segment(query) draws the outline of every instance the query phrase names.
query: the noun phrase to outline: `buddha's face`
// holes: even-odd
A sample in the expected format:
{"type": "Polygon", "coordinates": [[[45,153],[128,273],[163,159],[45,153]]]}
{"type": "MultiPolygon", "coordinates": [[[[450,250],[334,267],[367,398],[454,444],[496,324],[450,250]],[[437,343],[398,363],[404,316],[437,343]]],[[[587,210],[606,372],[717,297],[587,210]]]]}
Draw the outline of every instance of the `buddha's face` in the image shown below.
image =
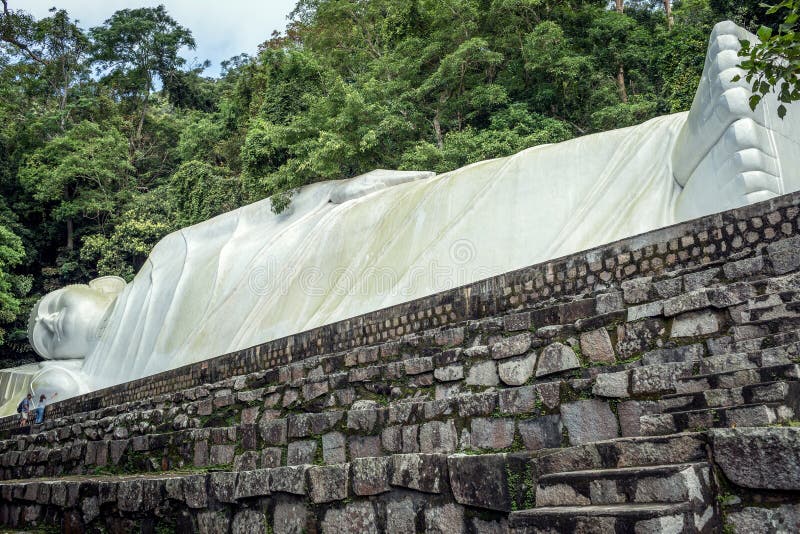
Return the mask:
{"type": "Polygon", "coordinates": [[[57,360],[83,358],[88,354],[97,338],[100,325],[114,299],[112,295],[87,285],[75,285],[66,287],[50,293],[41,300],[30,325],[29,339],[36,352],[44,358],[57,360]]]}

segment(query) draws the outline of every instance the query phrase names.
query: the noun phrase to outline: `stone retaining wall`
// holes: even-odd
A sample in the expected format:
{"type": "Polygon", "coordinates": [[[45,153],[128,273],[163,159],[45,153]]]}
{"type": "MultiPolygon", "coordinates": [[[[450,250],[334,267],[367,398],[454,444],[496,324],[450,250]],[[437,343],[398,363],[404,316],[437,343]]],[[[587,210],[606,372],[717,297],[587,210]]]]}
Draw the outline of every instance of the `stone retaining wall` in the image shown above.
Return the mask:
{"type": "MultiPolygon", "coordinates": [[[[563,298],[572,302],[563,308],[566,317],[550,316],[550,324],[563,323],[571,315],[582,313],[581,304],[573,302],[576,296],[587,296],[619,286],[624,281],[736,258],[741,253],[745,255],[780,240],[797,235],[800,193],[794,193],[773,200],[690,221],[498,276],[406,303],[380,310],[198,363],[55,403],[49,407],[51,417],[93,410],[179,391],[236,376],[271,369],[317,356],[330,355],[392,341],[399,341],[432,329],[544,307],[557,314],[549,304],[563,298]]],[[[15,417],[0,419],[0,430],[14,428],[15,417]]]]}

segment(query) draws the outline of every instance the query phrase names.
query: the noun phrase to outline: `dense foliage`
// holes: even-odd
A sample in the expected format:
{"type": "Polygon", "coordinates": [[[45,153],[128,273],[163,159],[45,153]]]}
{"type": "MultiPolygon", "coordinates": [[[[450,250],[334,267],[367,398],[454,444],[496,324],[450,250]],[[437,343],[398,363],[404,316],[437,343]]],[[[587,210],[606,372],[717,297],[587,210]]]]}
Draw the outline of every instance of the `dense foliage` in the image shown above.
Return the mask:
{"type": "Polygon", "coordinates": [[[294,188],[315,181],[348,177],[377,168],[449,170],[477,160],[510,154],[528,147],[637,123],[657,115],[689,109],[701,72],[708,36],[714,23],[728,17],[751,29],[780,22],[751,0],[604,0],[300,0],[284,33],[267,39],[255,57],[239,56],[224,63],[223,75],[215,79],[202,76],[205,65],[187,65],[180,48],[194,46],[193,36],[161,7],[120,10],[98,28],[82,29],[61,9],[38,21],[6,0],[0,2],[0,191],[0,340],[5,354],[28,352],[24,330],[27,311],[37,296],[53,288],[111,273],[131,279],[156,241],[172,230],[271,195],[277,212],[288,205],[294,188]]]}

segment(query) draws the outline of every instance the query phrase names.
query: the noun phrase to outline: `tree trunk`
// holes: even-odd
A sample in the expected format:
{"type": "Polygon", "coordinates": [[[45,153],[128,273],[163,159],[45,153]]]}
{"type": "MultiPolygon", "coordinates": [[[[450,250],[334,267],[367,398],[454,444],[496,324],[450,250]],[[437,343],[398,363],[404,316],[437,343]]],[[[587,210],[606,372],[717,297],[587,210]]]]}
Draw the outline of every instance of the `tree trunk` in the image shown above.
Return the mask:
{"type": "Polygon", "coordinates": [[[671,6],[671,0],[663,0],[666,17],[668,28],[670,31],[674,25],[674,19],[672,15],[671,6]]]}
{"type": "Polygon", "coordinates": [[[438,148],[441,150],[444,146],[443,139],[439,117],[440,112],[438,108],[437,109],[433,119],[433,126],[436,138],[438,148]]]}
{"type": "Polygon", "coordinates": [[[67,235],[66,246],[67,250],[72,251],[74,248],[74,233],[73,220],[70,218],[66,218],[66,225],[67,235]]]}
{"type": "Polygon", "coordinates": [[[617,82],[618,90],[620,98],[623,103],[628,103],[628,97],[626,87],[624,68],[622,64],[618,65],[617,82]]]}
{"type": "Polygon", "coordinates": [[[624,9],[624,0],[615,0],[616,11],[619,13],[623,13],[624,9]]]}

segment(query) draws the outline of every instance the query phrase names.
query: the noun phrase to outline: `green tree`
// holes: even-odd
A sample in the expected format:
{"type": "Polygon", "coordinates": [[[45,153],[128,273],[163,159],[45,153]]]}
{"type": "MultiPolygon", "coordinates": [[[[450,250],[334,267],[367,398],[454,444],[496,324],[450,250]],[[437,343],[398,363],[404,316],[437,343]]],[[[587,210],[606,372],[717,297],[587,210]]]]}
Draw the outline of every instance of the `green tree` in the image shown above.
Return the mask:
{"type": "Polygon", "coordinates": [[[11,273],[11,269],[22,262],[25,255],[21,239],[5,226],[0,225],[0,346],[4,341],[8,324],[14,322],[20,312],[20,299],[26,291],[20,287],[20,280],[11,273]]]}

